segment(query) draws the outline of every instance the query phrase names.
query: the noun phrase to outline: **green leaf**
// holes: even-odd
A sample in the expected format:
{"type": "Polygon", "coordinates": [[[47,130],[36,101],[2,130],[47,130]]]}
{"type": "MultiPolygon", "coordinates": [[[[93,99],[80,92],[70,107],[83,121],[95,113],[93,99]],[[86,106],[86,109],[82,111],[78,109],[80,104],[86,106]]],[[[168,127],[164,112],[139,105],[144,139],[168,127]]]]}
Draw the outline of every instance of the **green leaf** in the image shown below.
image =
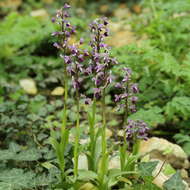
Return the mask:
{"type": "Polygon", "coordinates": [[[144,121],[150,126],[156,127],[159,124],[163,124],[165,121],[164,116],[162,114],[162,109],[157,106],[154,106],[147,110],[141,109],[135,113],[130,116],[129,118],[134,120],[139,119],[144,121]]]}
{"type": "Polygon", "coordinates": [[[152,176],[152,173],[156,167],[158,163],[158,161],[154,161],[152,162],[141,162],[138,167],[142,176],[152,176]]]}
{"type": "Polygon", "coordinates": [[[177,115],[185,119],[188,119],[189,118],[190,110],[190,98],[185,96],[180,96],[182,97],[174,97],[171,101],[166,104],[165,109],[165,113],[166,113],[168,118],[171,119],[175,116],[173,115],[177,115]]]}
{"type": "Polygon", "coordinates": [[[8,170],[4,170],[0,172],[0,190],[4,190],[6,189],[10,190],[21,189],[28,188],[32,187],[32,181],[34,180],[35,174],[31,172],[25,172],[21,169],[19,169],[13,168],[15,169],[8,170]]]}
{"type": "Polygon", "coordinates": [[[183,182],[179,171],[177,171],[172,177],[165,182],[163,186],[165,190],[185,190],[185,184],[183,182]]]}
{"type": "Polygon", "coordinates": [[[78,179],[81,180],[92,180],[97,179],[98,176],[97,175],[95,172],[88,170],[79,170],[78,175],[79,173],[78,179]]]}

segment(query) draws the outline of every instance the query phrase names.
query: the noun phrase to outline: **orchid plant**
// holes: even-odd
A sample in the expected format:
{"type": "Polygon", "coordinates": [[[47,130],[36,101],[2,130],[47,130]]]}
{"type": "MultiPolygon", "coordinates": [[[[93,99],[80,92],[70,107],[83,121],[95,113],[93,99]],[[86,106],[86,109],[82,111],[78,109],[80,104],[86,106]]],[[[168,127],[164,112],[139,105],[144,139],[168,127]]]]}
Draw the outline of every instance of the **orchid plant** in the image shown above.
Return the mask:
{"type": "Polygon", "coordinates": [[[73,176],[72,182],[76,185],[77,181],[81,181],[80,171],[78,169],[78,161],[80,153],[80,146],[79,142],[80,138],[80,99],[85,99],[85,103],[92,108],[91,113],[88,113],[89,129],[89,135],[90,139],[87,152],[85,152],[88,160],[88,165],[87,178],[95,184],[99,189],[106,190],[117,184],[119,176],[136,173],[135,168],[136,161],[134,158],[133,167],[129,167],[129,157],[127,153],[127,148],[133,143],[132,154],[133,156],[138,154],[139,139],[147,139],[147,133],[148,129],[146,125],[143,121],[133,121],[128,119],[130,113],[136,112],[136,103],[138,99],[136,95],[139,91],[137,85],[133,83],[131,78],[132,72],[129,68],[123,68],[124,76],[121,82],[115,82],[111,70],[112,67],[119,63],[110,54],[110,47],[104,43],[104,39],[109,35],[108,24],[107,18],[97,19],[90,24],[91,37],[89,50],[83,50],[80,45],[85,41],[82,38],[78,44],[70,44],[69,39],[76,31],[69,21],[69,13],[70,5],[65,4],[61,10],[57,11],[56,17],[51,20],[59,25],[60,31],[53,32],[52,36],[56,37],[57,41],[52,45],[60,51],[60,56],[63,60],[64,80],[64,100],[63,121],[61,130],[60,139],[57,139],[53,129],[51,129],[51,138],[52,144],[55,149],[61,173],[62,184],[64,184],[68,176],[73,176]],[[115,86],[120,92],[120,94],[115,94],[115,102],[120,102],[119,108],[124,110],[123,126],[125,129],[123,136],[123,141],[120,147],[120,162],[121,168],[119,168],[114,172],[108,169],[108,167],[110,156],[110,151],[107,145],[106,132],[107,125],[106,110],[106,104],[105,100],[108,89],[111,86],[115,86]],[[72,86],[75,92],[74,100],[75,99],[77,109],[75,141],[73,147],[74,162],[73,171],[65,171],[65,163],[64,154],[69,141],[69,130],[67,126],[67,115],[68,105],[67,101],[68,97],[68,82],[72,80],[72,86]],[[85,93],[81,94],[81,90],[84,78],[90,78],[92,83],[93,97],[90,99],[85,93]],[[101,125],[96,130],[96,120],[97,102],[100,102],[101,106],[102,120],[101,125]]]}

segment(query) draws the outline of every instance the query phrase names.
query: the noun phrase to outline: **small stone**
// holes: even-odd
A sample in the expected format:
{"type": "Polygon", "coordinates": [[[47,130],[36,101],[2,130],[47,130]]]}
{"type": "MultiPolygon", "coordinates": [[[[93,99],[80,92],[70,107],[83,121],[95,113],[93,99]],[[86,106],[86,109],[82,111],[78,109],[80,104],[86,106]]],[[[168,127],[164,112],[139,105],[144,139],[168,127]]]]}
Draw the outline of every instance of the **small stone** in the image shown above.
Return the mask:
{"type": "Polygon", "coordinates": [[[48,18],[49,15],[48,14],[46,10],[44,9],[37,9],[39,10],[35,10],[31,12],[31,16],[34,17],[36,17],[40,19],[48,18]]]}
{"type": "Polygon", "coordinates": [[[37,89],[36,84],[34,80],[29,78],[27,79],[28,78],[24,79],[21,79],[19,82],[20,85],[27,94],[33,95],[37,94],[37,89]]]}
{"type": "Polygon", "coordinates": [[[13,9],[17,8],[22,4],[22,0],[5,0],[0,2],[0,7],[5,8],[13,8],[13,9]]]}
{"type": "Polygon", "coordinates": [[[88,162],[87,158],[85,154],[81,154],[80,156],[79,154],[78,163],[78,169],[81,169],[88,170],[88,162]]]}
{"type": "Polygon", "coordinates": [[[106,138],[110,138],[113,134],[111,130],[110,129],[106,129],[106,138]]]}
{"type": "Polygon", "coordinates": [[[114,15],[114,16],[120,19],[126,18],[130,16],[131,16],[131,14],[128,8],[117,8],[116,10],[115,8],[114,15]]]}
{"type": "Polygon", "coordinates": [[[140,14],[142,10],[140,5],[137,4],[133,6],[132,9],[136,14],[140,14]]]}
{"type": "Polygon", "coordinates": [[[56,96],[62,96],[64,93],[64,88],[60,86],[58,87],[56,87],[51,93],[51,95],[56,96]]]}
{"type": "Polygon", "coordinates": [[[100,13],[104,14],[108,12],[109,10],[109,6],[106,4],[102,5],[101,4],[99,11],[100,9],[100,13]]]}

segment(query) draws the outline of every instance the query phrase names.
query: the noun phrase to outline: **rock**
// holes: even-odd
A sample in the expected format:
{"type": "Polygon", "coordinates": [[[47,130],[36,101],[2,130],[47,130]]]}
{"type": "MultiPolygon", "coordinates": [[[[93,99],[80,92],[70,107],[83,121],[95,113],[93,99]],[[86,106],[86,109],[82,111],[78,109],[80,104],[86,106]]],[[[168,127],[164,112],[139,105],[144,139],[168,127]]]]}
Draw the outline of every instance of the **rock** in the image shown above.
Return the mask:
{"type": "Polygon", "coordinates": [[[9,8],[17,8],[22,4],[22,0],[5,0],[1,2],[0,3],[0,7],[9,8]]]}
{"type": "MultiPolygon", "coordinates": [[[[153,178],[154,176],[153,182],[154,184],[161,188],[163,188],[163,184],[173,175],[168,176],[163,173],[163,169],[166,163],[163,162],[163,161],[156,159],[152,159],[149,161],[158,161],[158,163],[154,171],[153,172],[153,178]]],[[[189,190],[188,184],[183,180],[183,182],[185,185],[186,186],[185,190],[189,190]]]]}
{"type": "Polygon", "coordinates": [[[119,169],[120,167],[120,157],[119,156],[115,156],[111,158],[109,162],[108,168],[111,169],[119,169]]]}
{"type": "Polygon", "coordinates": [[[137,4],[133,6],[132,9],[136,14],[140,14],[142,10],[141,6],[138,4],[137,4]]]}
{"type": "Polygon", "coordinates": [[[115,9],[114,13],[113,13],[115,17],[119,18],[120,19],[126,18],[130,16],[131,16],[131,14],[128,8],[126,7],[121,8],[123,7],[121,7],[116,9],[115,9]]]}
{"type": "Polygon", "coordinates": [[[111,46],[118,47],[119,47],[136,42],[136,38],[131,30],[131,25],[127,24],[126,21],[120,21],[116,22],[110,22],[109,26],[110,32],[110,36],[106,41],[107,44],[111,46]]]}
{"type": "Polygon", "coordinates": [[[64,93],[64,88],[60,86],[58,87],[56,87],[51,93],[51,95],[56,96],[62,96],[64,93]]]}
{"type": "Polygon", "coordinates": [[[110,138],[113,134],[111,130],[106,128],[106,138],[110,138]]]}
{"type": "Polygon", "coordinates": [[[27,94],[33,95],[37,94],[37,89],[36,84],[34,80],[29,78],[27,79],[28,78],[24,79],[21,79],[19,82],[20,85],[27,94]]]}
{"type": "Polygon", "coordinates": [[[103,4],[105,5],[101,5],[99,10],[101,14],[105,14],[109,11],[109,7],[108,4],[103,4]]]}
{"type": "Polygon", "coordinates": [[[112,46],[113,47],[119,47],[126,46],[124,45],[130,44],[136,41],[136,40],[132,32],[130,31],[122,31],[118,32],[112,35],[110,39],[109,37],[109,40],[107,40],[108,45],[112,46]]]}
{"type": "Polygon", "coordinates": [[[165,160],[173,166],[173,167],[178,169],[183,168],[187,168],[189,167],[189,163],[188,158],[186,154],[180,146],[172,143],[164,139],[155,137],[152,137],[146,141],[142,141],[140,144],[140,154],[144,155],[144,154],[148,153],[150,154],[150,158],[155,158],[163,161],[165,160]]]}
{"type": "Polygon", "coordinates": [[[87,158],[85,154],[81,154],[80,156],[79,154],[78,163],[78,169],[83,169],[88,170],[88,162],[87,158]]]}
{"type": "Polygon", "coordinates": [[[39,10],[35,10],[30,13],[32,17],[36,17],[40,19],[48,18],[49,15],[48,14],[46,10],[44,9],[37,9],[39,10]]]}
{"type": "Polygon", "coordinates": [[[185,169],[181,169],[180,174],[181,172],[181,177],[184,179],[188,179],[189,178],[188,173],[185,169]]]}

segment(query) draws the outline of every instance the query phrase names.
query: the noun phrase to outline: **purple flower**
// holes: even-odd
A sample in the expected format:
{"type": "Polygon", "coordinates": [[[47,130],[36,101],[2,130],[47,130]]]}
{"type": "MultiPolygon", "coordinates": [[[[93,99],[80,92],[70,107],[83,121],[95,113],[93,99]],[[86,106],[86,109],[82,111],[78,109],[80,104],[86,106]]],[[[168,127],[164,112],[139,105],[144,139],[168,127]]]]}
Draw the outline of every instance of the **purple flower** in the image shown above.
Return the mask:
{"type": "Polygon", "coordinates": [[[120,83],[116,83],[115,87],[118,88],[123,88],[122,84],[120,83]]]}
{"type": "Polygon", "coordinates": [[[125,67],[122,69],[126,72],[128,72],[126,73],[130,76],[132,72],[130,68],[125,67]]]}
{"type": "Polygon", "coordinates": [[[70,64],[72,61],[71,62],[71,57],[69,56],[64,56],[64,60],[66,64],[70,64]]]}
{"type": "Polygon", "coordinates": [[[115,94],[115,102],[119,102],[121,99],[121,95],[119,95],[115,94]]]}
{"type": "Polygon", "coordinates": [[[137,86],[137,84],[133,84],[131,87],[132,92],[135,93],[135,94],[139,92],[139,90],[137,86]]]}
{"type": "Polygon", "coordinates": [[[81,44],[85,43],[84,42],[84,39],[82,37],[79,42],[81,44]]]}
{"type": "Polygon", "coordinates": [[[84,55],[85,57],[89,56],[89,54],[87,50],[84,50],[84,55]]]}
{"type": "Polygon", "coordinates": [[[136,121],[132,120],[128,120],[128,125],[126,127],[126,134],[127,140],[134,140],[134,138],[136,139],[140,139],[147,140],[147,135],[149,134],[147,134],[149,129],[146,124],[145,122],[138,120],[136,121]]]}
{"type": "Polygon", "coordinates": [[[136,108],[136,106],[134,105],[132,105],[129,107],[131,112],[134,113],[137,111],[136,108]]]}
{"type": "Polygon", "coordinates": [[[78,50],[76,46],[75,45],[71,45],[70,47],[69,45],[70,50],[73,55],[76,55],[78,52],[78,50]]]}
{"type": "Polygon", "coordinates": [[[129,81],[129,77],[127,76],[125,76],[122,81],[122,82],[126,82],[129,81]]]}
{"type": "Polygon", "coordinates": [[[81,54],[77,57],[79,62],[82,63],[84,60],[84,58],[82,54],[81,54]]]}
{"type": "Polygon", "coordinates": [[[57,48],[58,49],[62,48],[61,47],[56,41],[54,44],[53,42],[53,46],[57,48]]]}
{"type": "Polygon", "coordinates": [[[80,89],[82,80],[80,79],[75,79],[73,76],[72,78],[72,82],[74,89],[78,89],[79,90],[80,89]]]}
{"type": "Polygon", "coordinates": [[[72,34],[68,31],[65,32],[66,37],[70,37],[71,35],[72,34]]]}
{"type": "Polygon", "coordinates": [[[108,25],[108,21],[107,17],[104,17],[103,19],[102,17],[103,23],[105,26],[108,25]]]}
{"type": "Polygon", "coordinates": [[[128,93],[125,93],[121,95],[122,100],[123,99],[128,98],[129,94],[128,96],[128,93]]]}
{"type": "Polygon", "coordinates": [[[56,19],[54,16],[51,20],[53,24],[54,22],[55,24],[56,19]]]}
{"type": "Polygon", "coordinates": [[[86,98],[85,101],[86,106],[87,105],[91,104],[91,99],[90,98],[86,98]]]}
{"type": "Polygon", "coordinates": [[[65,9],[69,9],[71,6],[69,4],[65,3],[63,7],[65,9]]]}
{"type": "Polygon", "coordinates": [[[138,97],[134,96],[132,98],[131,96],[131,101],[134,105],[138,100],[138,97]]]}
{"type": "Polygon", "coordinates": [[[98,88],[94,88],[94,95],[96,99],[100,99],[101,97],[101,90],[98,88]]]}
{"type": "Polygon", "coordinates": [[[90,64],[90,66],[86,68],[85,73],[87,75],[93,74],[92,73],[92,66],[90,64]]]}
{"type": "Polygon", "coordinates": [[[53,36],[57,36],[61,33],[59,32],[54,32],[50,35],[53,36]]]}

